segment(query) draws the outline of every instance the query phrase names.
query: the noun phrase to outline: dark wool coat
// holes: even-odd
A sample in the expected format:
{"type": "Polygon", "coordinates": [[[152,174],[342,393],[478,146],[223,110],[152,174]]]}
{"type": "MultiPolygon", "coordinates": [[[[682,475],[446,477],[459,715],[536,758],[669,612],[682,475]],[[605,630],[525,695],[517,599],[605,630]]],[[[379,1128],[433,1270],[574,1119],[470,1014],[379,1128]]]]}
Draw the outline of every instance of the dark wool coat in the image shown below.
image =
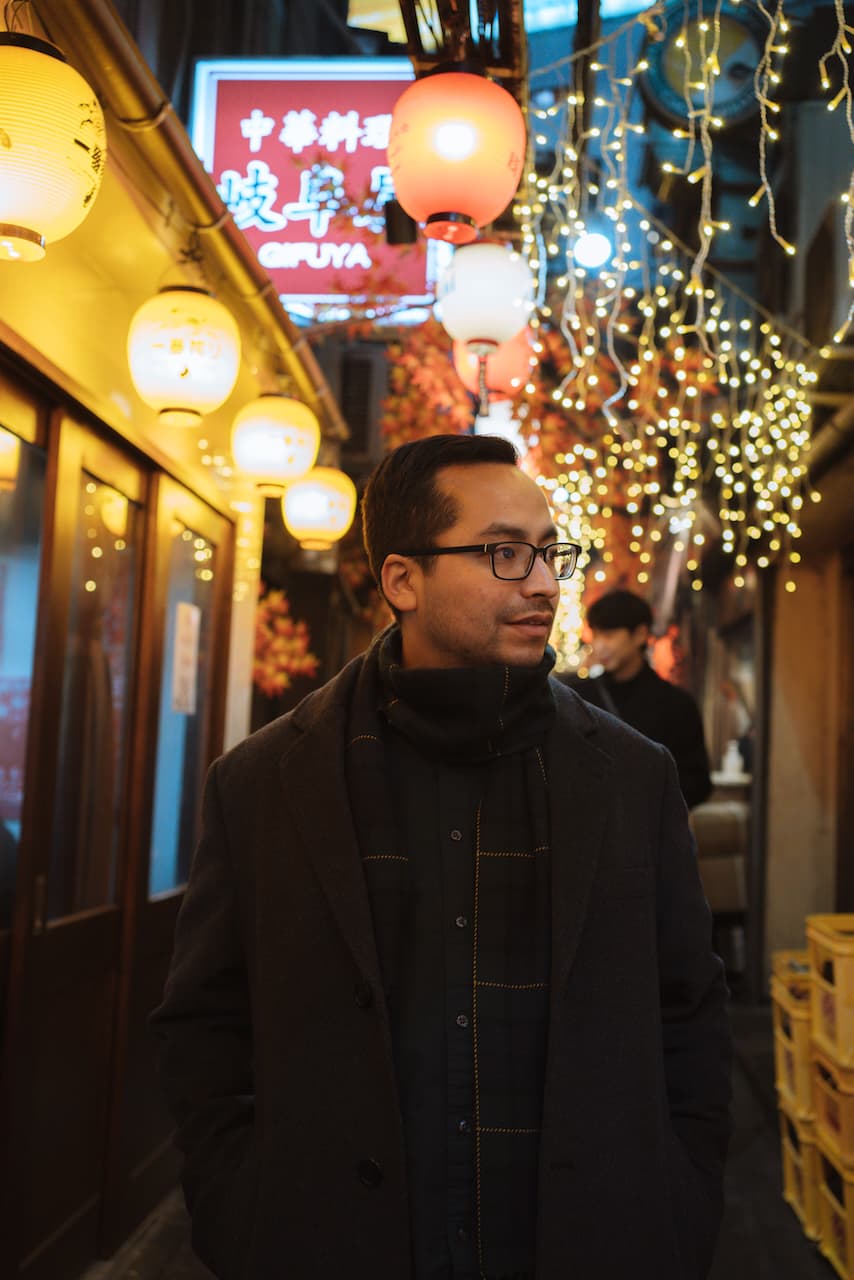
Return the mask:
{"type": "MultiPolygon", "coordinates": [[[[220,1280],[412,1280],[408,1204],[402,1131],[388,1022],[362,869],[346,797],[344,758],[347,704],[361,658],[290,713],[250,737],[213,765],[206,790],[203,831],[178,923],[174,957],[163,1004],[154,1016],[162,1074],[177,1122],[195,1249],[220,1280]]],[[[668,753],[553,680],[558,713],[547,742],[551,832],[553,949],[550,1024],[539,1176],[538,1280],[700,1280],[708,1271],[722,1208],[722,1169],[728,1126],[730,1048],[721,965],[710,951],[710,923],[673,761],[668,753]]]]}

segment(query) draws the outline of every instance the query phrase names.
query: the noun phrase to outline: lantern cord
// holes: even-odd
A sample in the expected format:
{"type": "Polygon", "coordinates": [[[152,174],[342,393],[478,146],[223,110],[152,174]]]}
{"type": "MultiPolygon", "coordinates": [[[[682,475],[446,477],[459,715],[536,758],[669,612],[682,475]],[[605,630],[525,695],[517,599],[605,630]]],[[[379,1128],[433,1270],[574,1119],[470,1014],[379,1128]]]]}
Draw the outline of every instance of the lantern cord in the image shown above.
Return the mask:
{"type": "Polygon", "coordinates": [[[11,33],[16,29],[21,11],[29,2],[29,0],[6,0],[4,7],[4,25],[6,30],[11,33]]]}
{"type": "Polygon", "coordinates": [[[478,414],[482,417],[487,417],[489,413],[489,394],[487,384],[487,357],[484,355],[479,355],[478,360],[478,389],[479,399],[478,414]]]}

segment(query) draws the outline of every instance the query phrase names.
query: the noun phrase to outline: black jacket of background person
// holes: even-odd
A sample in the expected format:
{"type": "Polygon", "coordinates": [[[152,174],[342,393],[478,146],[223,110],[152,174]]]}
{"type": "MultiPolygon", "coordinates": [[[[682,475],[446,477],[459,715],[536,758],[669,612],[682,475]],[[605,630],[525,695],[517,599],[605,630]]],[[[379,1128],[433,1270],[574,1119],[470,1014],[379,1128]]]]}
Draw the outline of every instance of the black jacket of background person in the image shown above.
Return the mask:
{"type": "MultiPolygon", "coordinates": [[[[202,833],[178,920],[174,954],[163,1003],[153,1017],[162,1077],[176,1121],[195,1250],[220,1280],[413,1280],[409,1207],[404,1138],[389,1019],[364,873],[349,803],[344,764],[349,704],[361,657],[290,712],[246,739],[213,765],[206,785],[202,833]]],[[[544,745],[549,807],[552,944],[548,1040],[539,1162],[536,1280],[704,1280],[709,1271],[722,1210],[723,1166],[728,1138],[731,1048],[722,965],[711,949],[711,925],[674,764],[668,752],[552,680],[557,713],[544,745]]]]}
{"type": "Polygon", "coordinates": [[[702,722],[697,705],[691,693],[659,677],[645,661],[641,671],[630,680],[619,682],[607,675],[586,679],[570,676],[560,678],[589,703],[606,710],[612,709],[603,693],[603,687],[613,700],[621,719],[647,737],[665,746],[674,757],[679,775],[680,786],[688,808],[693,808],[708,798],[712,788],[702,722]]]}

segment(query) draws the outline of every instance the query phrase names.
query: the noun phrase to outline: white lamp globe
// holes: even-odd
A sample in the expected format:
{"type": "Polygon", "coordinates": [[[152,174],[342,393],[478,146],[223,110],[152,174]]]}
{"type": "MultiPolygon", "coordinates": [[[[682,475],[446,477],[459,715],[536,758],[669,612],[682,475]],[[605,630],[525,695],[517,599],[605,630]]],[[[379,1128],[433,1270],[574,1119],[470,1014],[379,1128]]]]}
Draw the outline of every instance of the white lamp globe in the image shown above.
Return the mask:
{"type": "Polygon", "coordinates": [[[237,324],[225,306],[204,290],[186,286],[165,288],[138,308],[130,324],[127,346],[131,378],[140,398],[157,411],[162,424],[171,427],[197,425],[202,416],[217,409],[231,393],[239,372],[241,344],[237,324]]]}
{"type": "Polygon", "coordinates": [[[587,269],[596,270],[610,260],[614,252],[614,247],[610,239],[603,232],[585,230],[578,237],[573,247],[572,254],[574,259],[577,264],[587,269]]]}
{"type": "Polygon", "coordinates": [[[75,230],[88,215],[100,187],[106,161],[106,134],[103,114],[91,87],[51,43],[22,33],[1,32],[0,37],[0,261],[37,261],[45,256],[45,245],[63,238],[75,230]]]}
{"type": "Polygon", "coordinates": [[[320,428],[316,416],[306,405],[295,399],[277,394],[265,394],[245,405],[235,418],[232,429],[232,452],[235,463],[240,470],[255,479],[259,489],[265,493],[277,493],[288,483],[300,478],[310,471],[316,459],[320,442],[320,428]]]}
{"type": "Polygon", "coordinates": [[[439,282],[437,290],[441,322],[452,338],[465,343],[474,354],[485,355],[501,344],[514,338],[527,323],[534,305],[534,280],[528,263],[520,254],[503,244],[480,242],[457,249],[439,282]]]}
{"type": "Polygon", "coordinates": [[[316,467],[304,478],[288,486],[282,499],[283,520],[288,530],[305,550],[327,550],[343,537],[352,523],[355,514],[357,495],[355,486],[348,476],[336,468],[316,467]]]}

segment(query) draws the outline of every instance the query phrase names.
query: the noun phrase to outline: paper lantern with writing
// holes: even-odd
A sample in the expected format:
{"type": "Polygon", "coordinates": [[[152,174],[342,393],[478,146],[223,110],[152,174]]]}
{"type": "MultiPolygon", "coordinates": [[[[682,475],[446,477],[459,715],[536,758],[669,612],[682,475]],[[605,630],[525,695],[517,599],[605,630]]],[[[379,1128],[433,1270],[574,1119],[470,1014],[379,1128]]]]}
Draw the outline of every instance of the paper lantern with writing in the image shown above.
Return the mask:
{"type": "Polygon", "coordinates": [[[45,246],[70,234],[80,225],[90,211],[101,184],[106,161],[106,134],[103,114],[92,89],[53,44],[25,34],[2,32],[0,36],[0,261],[37,261],[45,256],[45,246]]]}
{"type": "Polygon", "coordinates": [[[243,473],[253,477],[262,492],[274,494],[287,484],[305,475],[313,466],[319,449],[320,429],[316,415],[306,405],[295,399],[277,394],[265,394],[245,405],[235,418],[232,430],[232,452],[236,465],[243,473]]]}
{"type": "Polygon", "coordinates": [[[521,109],[509,92],[484,77],[466,72],[442,71],[420,79],[406,89],[394,106],[387,153],[397,199],[408,215],[425,225],[425,236],[455,244],[471,243],[481,228],[501,214],[516,193],[526,153],[526,129],[521,109]]]}
{"type": "Polygon", "coordinates": [[[339,470],[328,467],[316,467],[304,478],[288,486],[282,499],[283,518],[286,528],[305,550],[327,550],[343,537],[352,523],[355,513],[357,498],[356,488],[348,476],[339,470]]]}
{"type": "Polygon", "coordinates": [[[128,358],[132,380],[141,399],[158,411],[160,421],[167,426],[196,426],[203,415],[213,411],[223,404],[233,389],[239,372],[241,344],[237,324],[225,306],[205,291],[191,287],[169,287],[143,303],[132,319],[128,335],[128,358]]]}

